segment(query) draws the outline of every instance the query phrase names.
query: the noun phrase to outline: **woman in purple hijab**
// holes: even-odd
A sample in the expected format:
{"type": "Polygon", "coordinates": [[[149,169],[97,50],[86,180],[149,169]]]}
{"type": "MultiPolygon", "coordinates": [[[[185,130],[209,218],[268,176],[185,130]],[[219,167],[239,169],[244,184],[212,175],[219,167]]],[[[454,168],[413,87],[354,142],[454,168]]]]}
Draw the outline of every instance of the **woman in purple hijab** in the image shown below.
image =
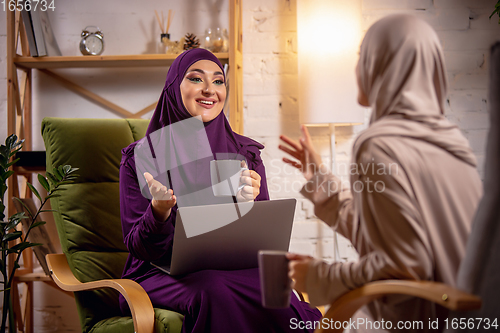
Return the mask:
{"type": "MultiPolygon", "coordinates": [[[[155,307],[168,309],[184,314],[183,332],[209,332],[216,333],[239,332],[298,332],[291,323],[310,322],[321,319],[319,311],[300,301],[293,294],[290,309],[269,309],[262,308],[258,272],[258,268],[232,271],[206,270],[172,277],[151,265],[151,261],[170,260],[177,208],[183,199],[182,205],[191,205],[185,192],[211,187],[209,160],[238,156],[244,160],[249,169],[242,173],[241,181],[245,186],[238,193],[237,200],[269,200],[264,166],[260,157],[260,149],[265,148],[260,143],[233,132],[222,110],[226,98],[225,75],[219,60],[209,51],[202,49],[193,49],[185,52],[178,56],[168,71],[166,83],[146,133],[146,138],[154,160],[157,147],[154,143],[159,137],[164,148],[181,162],[189,160],[186,156],[197,150],[201,157],[183,164],[182,168],[172,169],[163,181],[149,174],[142,175],[137,172],[135,151],[141,143],[138,141],[123,149],[120,173],[120,193],[122,226],[125,243],[130,253],[122,277],[135,280],[145,289],[155,307]],[[203,152],[199,145],[193,146],[192,141],[179,136],[189,134],[192,138],[195,134],[161,130],[196,116],[202,120],[211,152],[203,152]],[[150,191],[150,197],[144,196],[145,177],[147,182],[146,192],[150,191]],[[170,190],[162,186],[167,180],[170,190]]],[[[216,197],[202,197],[203,204],[218,202],[216,197]]],[[[126,303],[122,297],[120,303],[123,313],[130,312],[126,303]]]]}

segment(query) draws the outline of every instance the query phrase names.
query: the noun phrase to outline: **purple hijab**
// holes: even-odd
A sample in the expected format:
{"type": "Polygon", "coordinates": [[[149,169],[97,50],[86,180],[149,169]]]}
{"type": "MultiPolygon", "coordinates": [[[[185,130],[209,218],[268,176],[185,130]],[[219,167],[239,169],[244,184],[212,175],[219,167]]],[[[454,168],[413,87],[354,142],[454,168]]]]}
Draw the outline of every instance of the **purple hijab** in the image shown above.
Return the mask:
{"type": "MultiPolygon", "coordinates": [[[[186,51],[178,56],[172,64],[168,72],[165,85],[154,113],[146,133],[147,136],[161,128],[192,117],[186,109],[183,103],[180,89],[180,85],[186,72],[191,65],[201,60],[208,60],[214,62],[220,67],[222,72],[224,72],[223,66],[215,55],[206,49],[197,48],[186,51]]],[[[208,138],[214,152],[227,146],[229,142],[236,147],[239,143],[222,111],[216,118],[209,122],[205,123],[208,138]],[[220,135],[221,130],[225,131],[226,135],[220,135]]]]}
{"type": "MultiPolygon", "coordinates": [[[[161,144],[168,146],[161,151],[168,151],[174,155],[168,158],[176,161],[181,167],[170,170],[170,176],[163,175],[156,179],[166,185],[170,183],[178,199],[178,205],[185,206],[204,204],[227,203],[227,198],[223,199],[214,197],[207,197],[205,192],[202,197],[197,198],[192,196],[193,192],[200,191],[211,186],[210,175],[210,161],[214,159],[244,159],[251,170],[262,163],[260,156],[260,150],[265,147],[257,142],[233,132],[223,111],[216,118],[203,124],[205,129],[202,138],[208,139],[212,154],[208,158],[206,149],[200,144],[196,144],[197,140],[186,129],[181,133],[162,131],[161,138],[161,144]],[[197,149],[201,150],[200,157],[194,161],[185,156],[197,149]],[[190,200],[179,198],[186,194],[190,194],[190,200]],[[186,141],[186,135],[191,136],[186,141]]],[[[151,139],[157,131],[165,127],[187,119],[192,118],[191,114],[187,111],[182,100],[180,86],[186,72],[190,66],[201,60],[208,60],[215,63],[224,71],[220,62],[214,54],[204,49],[192,49],[181,54],[174,60],[167,74],[166,82],[147,130],[145,139],[148,139],[154,156],[154,144],[151,139]]],[[[149,192],[144,187],[143,193],[149,192]]],[[[266,185],[266,197],[268,198],[266,185]]],[[[266,177],[262,175],[264,181],[266,177]]]]}

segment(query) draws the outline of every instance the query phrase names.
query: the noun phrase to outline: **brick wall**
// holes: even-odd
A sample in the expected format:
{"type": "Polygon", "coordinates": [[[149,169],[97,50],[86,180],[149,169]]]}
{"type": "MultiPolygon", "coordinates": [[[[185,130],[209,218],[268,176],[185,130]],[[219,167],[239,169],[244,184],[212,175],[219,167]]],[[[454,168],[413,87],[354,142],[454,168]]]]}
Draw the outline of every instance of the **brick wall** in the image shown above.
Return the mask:
{"type": "MultiPolygon", "coordinates": [[[[278,136],[282,133],[298,139],[299,130],[297,97],[296,0],[253,0],[243,2],[244,54],[244,82],[245,134],[251,136],[267,145],[263,155],[267,170],[271,198],[297,197],[298,203],[290,250],[309,254],[329,260],[333,260],[333,233],[326,225],[315,218],[311,204],[296,193],[303,181],[302,176],[280,161],[284,155],[277,148],[279,141],[278,136]]],[[[496,0],[364,0],[362,4],[364,32],[373,23],[384,16],[395,13],[411,13],[429,22],[437,32],[444,49],[449,83],[449,95],[446,107],[446,114],[450,121],[458,125],[469,141],[479,161],[478,172],[483,173],[485,147],[489,121],[487,100],[488,72],[488,52],[490,44],[500,38],[500,26],[494,17],[490,22],[488,18],[494,7],[496,0]]],[[[349,163],[353,139],[365,126],[336,127],[336,163],[349,163]]],[[[318,150],[325,159],[330,159],[330,134],[328,129],[313,128],[311,133],[318,150]]],[[[345,239],[339,239],[339,255],[345,259],[354,259],[358,256],[345,239]]],[[[329,42],[327,32],[317,32],[325,34],[325,43],[329,42]]]]}

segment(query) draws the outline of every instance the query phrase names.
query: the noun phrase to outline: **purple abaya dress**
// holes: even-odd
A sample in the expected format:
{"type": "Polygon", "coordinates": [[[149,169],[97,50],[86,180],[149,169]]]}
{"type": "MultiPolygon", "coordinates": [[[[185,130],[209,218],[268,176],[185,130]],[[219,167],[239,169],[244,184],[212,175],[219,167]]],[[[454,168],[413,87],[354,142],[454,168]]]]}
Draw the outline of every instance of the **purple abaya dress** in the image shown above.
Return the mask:
{"type": "MultiPolygon", "coordinates": [[[[311,309],[308,304],[300,301],[292,294],[291,308],[272,310],[262,308],[259,277],[257,268],[232,271],[206,270],[178,276],[170,276],[151,265],[150,261],[169,260],[171,253],[174,229],[177,212],[177,205],[172,208],[171,214],[166,221],[159,221],[154,218],[150,201],[142,195],[137,176],[134,153],[137,142],[122,150],[123,155],[120,170],[120,190],[121,216],[124,241],[130,253],[123,272],[123,278],[135,280],[145,289],[155,307],[172,310],[184,314],[183,332],[211,332],[216,333],[239,332],[297,332],[292,323],[320,320],[321,313],[316,309],[311,309]]],[[[180,92],[180,84],[186,71],[191,65],[200,60],[210,60],[222,67],[217,58],[211,52],[201,49],[196,49],[182,53],[174,62],[168,72],[166,84],[147,131],[147,136],[164,127],[191,117],[183,105],[180,92]]],[[[204,125],[213,155],[230,154],[242,156],[247,162],[249,169],[255,170],[262,177],[260,193],[256,200],[269,200],[264,166],[260,157],[261,144],[233,132],[222,111],[218,117],[204,125]]],[[[174,193],[178,194],[186,188],[185,182],[195,183],[199,188],[210,187],[209,160],[202,158],[193,170],[185,169],[181,180],[173,175],[171,180],[174,193]]],[[[183,146],[182,140],[171,137],[167,144],[178,154],[182,155],[182,150],[193,148],[183,146]]],[[[121,296],[120,305],[123,313],[129,313],[128,305],[121,296]]]]}

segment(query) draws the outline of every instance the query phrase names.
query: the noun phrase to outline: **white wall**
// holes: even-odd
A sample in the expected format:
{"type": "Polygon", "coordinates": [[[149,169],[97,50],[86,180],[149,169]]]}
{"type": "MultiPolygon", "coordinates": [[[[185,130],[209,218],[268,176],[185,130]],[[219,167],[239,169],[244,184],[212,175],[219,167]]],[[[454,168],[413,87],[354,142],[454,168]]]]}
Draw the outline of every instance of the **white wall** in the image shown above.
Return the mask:
{"type": "MultiPolygon", "coordinates": [[[[296,193],[302,180],[300,175],[285,175],[293,171],[279,162],[283,154],[277,149],[279,133],[299,137],[297,77],[296,30],[296,0],[253,0],[244,2],[244,53],[245,133],[267,144],[264,154],[272,197],[296,197],[299,201],[292,238],[291,250],[311,254],[332,261],[333,251],[333,233],[314,217],[311,205],[296,193]]],[[[392,13],[411,13],[429,22],[436,30],[444,48],[449,82],[449,96],[446,108],[447,117],[459,126],[468,139],[479,161],[479,170],[482,175],[486,139],[489,123],[487,104],[488,66],[488,51],[491,43],[500,38],[500,26],[496,17],[490,21],[488,17],[494,8],[496,0],[362,0],[364,31],[379,18],[392,13]]],[[[365,126],[337,127],[336,134],[337,163],[350,163],[353,139],[365,126]]],[[[330,158],[330,139],[328,129],[314,129],[311,135],[324,159],[330,158]]],[[[347,243],[341,239],[340,256],[346,259],[356,259],[356,254],[347,243]]],[[[317,31],[324,36],[324,44],[329,42],[328,31],[317,31]]]]}
{"type": "MultiPolygon", "coordinates": [[[[303,179],[280,162],[282,155],[277,148],[280,133],[297,138],[299,134],[297,98],[296,0],[243,0],[244,94],[245,133],[267,145],[263,154],[272,198],[295,197],[299,200],[292,240],[291,250],[331,260],[333,255],[333,233],[314,218],[311,205],[297,194],[303,179]]],[[[446,114],[452,122],[458,124],[468,139],[479,161],[479,169],[482,173],[486,138],[489,124],[487,87],[488,83],[488,50],[491,43],[500,38],[500,27],[497,19],[487,20],[497,1],[491,0],[363,0],[363,18],[365,30],[377,19],[385,15],[398,12],[409,12],[425,19],[436,29],[444,47],[450,88],[446,114]]],[[[186,32],[193,32],[199,35],[209,26],[227,27],[227,1],[196,0],[169,2],[159,1],[70,1],[56,1],[56,11],[50,14],[58,42],[64,55],[78,55],[79,33],[88,24],[98,24],[105,34],[107,55],[152,53],[160,32],[154,17],[154,9],[163,10],[174,9],[176,13],[171,29],[172,39],[178,39],[186,32]]],[[[105,69],[79,70],[58,70],[61,75],[79,82],[87,88],[132,111],[136,111],[156,100],[163,86],[167,68],[126,70],[105,69]]],[[[44,149],[39,135],[41,119],[46,116],[112,118],[117,116],[60,87],[59,84],[35,71],[34,118],[34,149],[44,149]]],[[[74,317],[67,312],[72,303],[60,296],[54,305],[53,291],[40,288],[35,302],[37,332],[66,332],[78,329],[74,317]]],[[[5,61],[6,27],[5,13],[0,13],[0,140],[6,137],[6,65],[5,61]]],[[[337,128],[337,161],[349,162],[353,138],[364,126],[337,128]]],[[[329,157],[329,134],[325,129],[313,130],[313,138],[323,156],[329,157]]],[[[348,243],[341,241],[340,253],[342,258],[353,259],[357,256],[348,243]]],[[[328,31],[319,31],[324,37],[324,42],[328,44],[328,31]]]]}

